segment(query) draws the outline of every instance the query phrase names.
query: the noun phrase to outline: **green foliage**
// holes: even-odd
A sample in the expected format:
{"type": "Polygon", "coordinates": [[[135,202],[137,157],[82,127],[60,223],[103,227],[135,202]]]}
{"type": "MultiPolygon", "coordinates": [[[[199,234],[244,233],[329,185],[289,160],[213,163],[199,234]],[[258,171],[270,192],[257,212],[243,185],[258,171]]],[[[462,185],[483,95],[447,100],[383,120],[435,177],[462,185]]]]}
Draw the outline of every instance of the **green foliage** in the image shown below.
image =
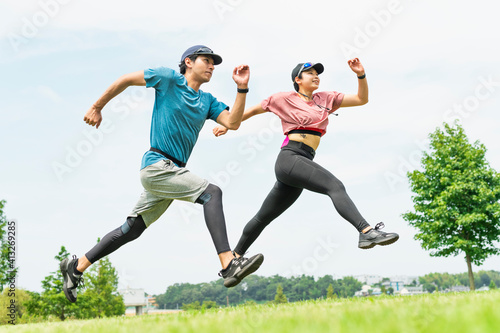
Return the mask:
{"type": "MultiPolygon", "coordinates": [[[[419,277],[419,283],[423,285],[424,289],[431,293],[435,291],[442,291],[450,288],[454,286],[469,286],[469,278],[467,273],[452,274],[446,273],[431,273],[423,276],[419,277]]],[[[482,286],[488,286],[492,280],[495,284],[500,284],[500,272],[489,270],[491,271],[487,271],[482,270],[473,274],[475,285],[482,286]]]]}
{"type": "Polygon", "coordinates": [[[279,284],[276,290],[276,294],[274,299],[274,303],[277,304],[288,303],[287,297],[286,296],[283,292],[283,288],[282,288],[281,284],[279,284]]]}
{"type": "Polygon", "coordinates": [[[244,281],[234,288],[225,288],[220,280],[204,283],[196,284],[182,283],[169,286],[164,294],[156,295],[156,301],[159,308],[166,309],[176,309],[182,306],[182,304],[189,304],[197,301],[201,304],[205,301],[214,301],[220,306],[226,306],[228,298],[230,305],[241,304],[251,300],[257,303],[264,303],[274,300],[278,285],[281,284],[283,291],[286,295],[289,302],[326,297],[328,286],[332,285],[334,295],[338,297],[352,297],[357,290],[361,289],[362,283],[351,277],[346,277],[334,280],[329,274],[316,280],[311,276],[302,276],[286,278],[277,275],[269,277],[263,277],[256,275],[249,275],[244,281]]]}
{"type": "MultiPolygon", "coordinates": [[[[63,291],[63,278],[58,266],[57,267],[58,269],[46,277],[42,282],[42,293],[31,292],[30,299],[26,304],[26,307],[29,314],[46,319],[55,318],[62,320],[72,316],[80,318],[80,308],[73,303],[68,302],[63,291]]],[[[60,251],[54,258],[59,266],[60,261],[69,256],[69,254],[63,245],[60,251]]],[[[80,286],[79,291],[83,288],[80,286]]]]}
{"type": "Polygon", "coordinates": [[[15,290],[10,290],[7,287],[0,295],[0,325],[9,324],[9,321],[12,321],[16,324],[20,324],[25,323],[29,321],[29,317],[26,312],[26,307],[25,305],[29,298],[29,293],[25,290],[16,288],[15,290]]]}
{"type": "Polygon", "coordinates": [[[219,307],[216,302],[212,301],[204,301],[201,305],[199,301],[196,301],[191,303],[185,304],[182,305],[182,309],[185,311],[198,311],[202,310],[202,311],[213,308],[217,308],[219,307]]]}
{"type": "Polygon", "coordinates": [[[16,276],[16,271],[11,269],[11,266],[9,262],[10,256],[9,258],[8,229],[8,222],[3,210],[5,205],[5,201],[0,199],[0,294],[3,290],[3,286],[8,284],[12,276],[11,271],[16,276]]]}
{"type": "Polygon", "coordinates": [[[91,267],[84,275],[87,286],[80,285],[78,288],[78,297],[76,303],[72,303],[67,300],[64,294],[63,287],[63,277],[59,269],[59,263],[70,255],[63,245],[55,259],[58,265],[58,269],[42,280],[42,293],[32,292],[30,299],[26,304],[27,312],[34,317],[40,317],[46,319],[58,318],[60,320],[64,320],[68,318],[76,318],[80,319],[121,315],[125,313],[125,308],[122,297],[117,294],[118,277],[108,258],[102,259],[91,267]]]}
{"type": "Polygon", "coordinates": [[[257,304],[255,301],[251,300],[249,300],[242,304],[244,306],[256,306],[257,304]]]}
{"type": "Polygon", "coordinates": [[[89,304],[86,304],[86,312],[85,317],[90,318],[99,317],[105,317],[117,315],[123,315],[125,312],[125,308],[122,296],[118,294],[118,276],[108,257],[104,257],[96,263],[92,265],[88,272],[85,273],[86,289],[82,296],[89,300],[89,304]]]}
{"type": "Polygon", "coordinates": [[[493,280],[491,280],[489,286],[489,288],[490,290],[497,289],[497,286],[493,280]]]}
{"type": "Polygon", "coordinates": [[[218,308],[219,307],[216,302],[212,301],[204,301],[201,307],[202,310],[214,308],[218,308]]]}
{"type": "Polygon", "coordinates": [[[331,284],[330,283],[327,289],[327,293],[326,298],[329,299],[333,299],[338,297],[337,294],[334,293],[333,285],[331,284]]]}
{"type": "Polygon", "coordinates": [[[471,264],[481,265],[488,256],[499,254],[500,250],[494,243],[500,241],[500,174],[491,168],[485,158],[486,147],[478,142],[470,144],[461,126],[456,122],[454,127],[444,123],[444,131],[438,128],[435,132],[430,134],[430,152],[425,152],[422,161],[423,172],[417,170],[408,173],[411,189],[415,195],[412,198],[414,205],[414,211],[403,214],[403,218],[418,231],[414,238],[419,241],[424,249],[431,251],[430,255],[445,257],[452,255],[465,254],[470,274],[472,276],[471,264]]]}
{"type": "Polygon", "coordinates": [[[201,305],[199,301],[197,301],[190,303],[186,304],[182,304],[182,309],[185,311],[197,311],[201,310],[201,305]]]}

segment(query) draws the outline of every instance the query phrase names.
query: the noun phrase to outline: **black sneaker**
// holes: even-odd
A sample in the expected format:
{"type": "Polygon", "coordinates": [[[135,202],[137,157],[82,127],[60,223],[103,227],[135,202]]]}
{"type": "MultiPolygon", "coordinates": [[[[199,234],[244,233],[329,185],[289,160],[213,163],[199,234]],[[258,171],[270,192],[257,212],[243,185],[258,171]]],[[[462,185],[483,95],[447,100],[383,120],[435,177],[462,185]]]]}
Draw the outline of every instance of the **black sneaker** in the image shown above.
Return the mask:
{"type": "Polygon", "coordinates": [[[372,248],[376,245],[382,245],[382,246],[391,244],[395,242],[399,239],[399,235],[396,233],[387,233],[379,230],[385,227],[384,222],[378,222],[375,228],[371,230],[364,234],[360,232],[358,247],[364,249],[368,249],[372,248]]]}
{"type": "Polygon", "coordinates": [[[250,258],[241,257],[233,259],[227,267],[219,272],[219,276],[224,277],[224,286],[228,288],[233,287],[239,284],[242,279],[256,271],[261,265],[265,257],[261,254],[258,254],[250,258]]]}
{"type": "Polygon", "coordinates": [[[77,263],[78,259],[74,254],[71,260],[68,258],[64,259],[60,264],[60,269],[64,279],[63,286],[64,293],[67,299],[72,303],[76,302],[77,296],[77,288],[80,284],[83,285],[83,274],[75,273],[75,264],[77,263]]]}

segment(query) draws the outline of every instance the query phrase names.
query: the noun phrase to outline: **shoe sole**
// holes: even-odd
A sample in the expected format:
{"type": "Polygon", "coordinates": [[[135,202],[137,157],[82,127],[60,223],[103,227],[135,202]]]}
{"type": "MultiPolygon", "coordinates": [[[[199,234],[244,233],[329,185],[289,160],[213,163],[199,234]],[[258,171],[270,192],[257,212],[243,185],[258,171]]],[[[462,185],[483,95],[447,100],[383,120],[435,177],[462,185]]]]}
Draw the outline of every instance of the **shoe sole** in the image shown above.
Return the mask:
{"type": "Polygon", "coordinates": [[[64,281],[63,286],[63,290],[66,297],[70,302],[75,303],[77,299],[73,299],[73,296],[67,288],[68,273],[67,268],[69,259],[67,258],[60,263],[60,270],[63,276],[64,281]]]}
{"type": "Polygon", "coordinates": [[[261,265],[263,262],[264,258],[265,257],[261,254],[256,257],[253,262],[248,265],[233,277],[224,281],[224,286],[228,288],[229,288],[233,287],[237,285],[247,276],[251,274],[257,270],[261,265]]]}
{"type": "Polygon", "coordinates": [[[399,235],[395,237],[382,242],[378,243],[371,242],[366,245],[358,245],[359,248],[364,249],[370,249],[376,246],[377,245],[384,246],[392,244],[398,240],[399,239],[399,235]]]}

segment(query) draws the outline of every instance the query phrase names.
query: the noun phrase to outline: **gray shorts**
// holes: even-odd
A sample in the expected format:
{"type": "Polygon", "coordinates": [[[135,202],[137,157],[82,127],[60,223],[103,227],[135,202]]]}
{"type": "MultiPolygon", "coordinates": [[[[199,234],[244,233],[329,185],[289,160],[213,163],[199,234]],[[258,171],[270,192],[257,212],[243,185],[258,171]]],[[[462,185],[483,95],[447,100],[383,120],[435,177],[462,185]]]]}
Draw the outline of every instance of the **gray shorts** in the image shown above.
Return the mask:
{"type": "Polygon", "coordinates": [[[135,217],[141,215],[147,227],[157,220],[166,210],[170,205],[174,199],[186,201],[194,203],[199,196],[204,192],[209,184],[207,180],[201,178],[195,175],[185,168],[179,168],[171,160],[163,160],[143,168],[140,172],[141,183],[145,189],[132,212],[129,216],[135,217]]]}

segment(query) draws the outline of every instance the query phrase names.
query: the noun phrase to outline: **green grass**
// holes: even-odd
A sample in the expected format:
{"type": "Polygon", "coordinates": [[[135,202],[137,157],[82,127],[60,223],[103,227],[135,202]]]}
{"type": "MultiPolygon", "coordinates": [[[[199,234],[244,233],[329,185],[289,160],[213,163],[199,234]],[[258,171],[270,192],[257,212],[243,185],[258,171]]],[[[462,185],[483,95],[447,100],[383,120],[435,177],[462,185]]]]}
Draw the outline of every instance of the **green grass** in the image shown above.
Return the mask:
{"type": "Polygon", "coordinates": [[[435,332],[474,333],[500,332],[500,291],[439,294],[416,296],[307,301],[280,305],[262,305],[217,309],[204,312],[184,312],[176,314],[158,315],[145,315],[137,317],[119,317],[102,319],[35,324],[0,327],[0,332],[150,332],[280,332],[392,332],[403,333],[422,332],[431,333],[435,332]]]}

